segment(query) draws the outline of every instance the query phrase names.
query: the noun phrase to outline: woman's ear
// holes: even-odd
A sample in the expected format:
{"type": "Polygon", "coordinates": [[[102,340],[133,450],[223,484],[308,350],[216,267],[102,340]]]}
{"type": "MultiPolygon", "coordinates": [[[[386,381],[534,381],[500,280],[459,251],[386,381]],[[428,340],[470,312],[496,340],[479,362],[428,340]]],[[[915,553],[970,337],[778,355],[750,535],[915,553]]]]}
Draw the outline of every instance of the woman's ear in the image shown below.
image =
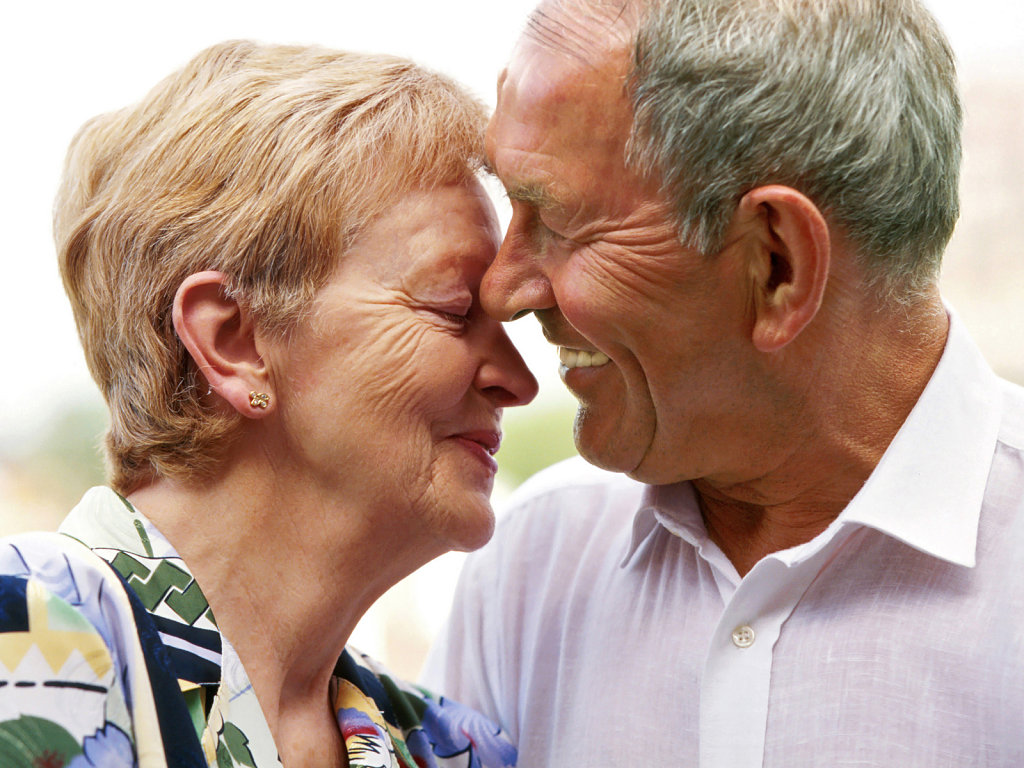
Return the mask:
{"type": "Polygon", "coordinates": [[[262,417],[273,409],[274,400],[268,391],[268,370],[258,350],[251,317],[247,309],[228,294],[226,274],[214,271],[205,271],[190,275],[180,284],[175,297],[172,317],[175,331],[213,391],[238,412],[250,418],[262,417]]]}
{"type": "Polygon", "coordinates": [[[778,185],[754,188],[741,199],[737,212],[753,229],[755,248],[751,266],[753,274],[755,321],[751,340],[759,351],[768,352],[780,349],[797,337],[815,316],[821,304],[829,276],[831,241],[827,222],[818,208],[805,196],[792,188],[778,185]]]}

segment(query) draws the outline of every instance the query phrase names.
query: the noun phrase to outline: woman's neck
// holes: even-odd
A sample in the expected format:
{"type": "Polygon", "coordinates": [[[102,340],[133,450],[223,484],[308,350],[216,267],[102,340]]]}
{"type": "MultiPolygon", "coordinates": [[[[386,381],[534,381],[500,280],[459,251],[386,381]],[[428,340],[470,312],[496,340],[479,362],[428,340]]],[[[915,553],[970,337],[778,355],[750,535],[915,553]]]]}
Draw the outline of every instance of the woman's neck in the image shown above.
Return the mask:
{"type": "Polygon", "coordinates": [[[287,483],[280,474],[246,471],[244,464],[201,484],[161,479],[130,494],[128,499],[159,528],[186,562],[211,606],[219,627],[242,661],[282,756],[290,733],[331,716],[329,694],[331,676],[337,660],[361,615],[387,588],[438,552],[390,551],[397,537],[384,535],[372,511],[334,501],[327,503],[303,483],[287,483]]]}

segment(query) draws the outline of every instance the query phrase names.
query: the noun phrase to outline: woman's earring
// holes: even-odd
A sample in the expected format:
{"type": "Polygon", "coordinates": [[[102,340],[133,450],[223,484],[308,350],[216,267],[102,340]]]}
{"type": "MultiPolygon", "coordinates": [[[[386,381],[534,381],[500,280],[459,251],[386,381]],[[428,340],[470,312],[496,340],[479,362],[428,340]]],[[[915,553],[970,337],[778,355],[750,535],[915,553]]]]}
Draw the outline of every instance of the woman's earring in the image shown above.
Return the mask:
{"type": "Polygon", "coordinates": [[[270,395],[266,393],[251,391],[249,394],[249,403],[251,407],[265,409],[267,408],[270,400],[270,395]]]}

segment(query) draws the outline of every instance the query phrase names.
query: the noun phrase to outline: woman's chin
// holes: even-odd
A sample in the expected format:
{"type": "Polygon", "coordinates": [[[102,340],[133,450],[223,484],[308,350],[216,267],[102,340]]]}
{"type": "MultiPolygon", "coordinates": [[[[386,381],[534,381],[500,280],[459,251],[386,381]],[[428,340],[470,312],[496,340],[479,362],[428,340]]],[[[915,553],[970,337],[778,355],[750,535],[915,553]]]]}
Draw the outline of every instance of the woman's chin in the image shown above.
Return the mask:
{"type": "Polygon", "coordinates": [[[488,542],[493,534],[495,526],[495,517],[490,502],[489,491],[485,494],[481,494],[457,506],[451,505],[442,524],[445,529],[443,537],[452,551],[468,552],[478,549],[488,542]]]}

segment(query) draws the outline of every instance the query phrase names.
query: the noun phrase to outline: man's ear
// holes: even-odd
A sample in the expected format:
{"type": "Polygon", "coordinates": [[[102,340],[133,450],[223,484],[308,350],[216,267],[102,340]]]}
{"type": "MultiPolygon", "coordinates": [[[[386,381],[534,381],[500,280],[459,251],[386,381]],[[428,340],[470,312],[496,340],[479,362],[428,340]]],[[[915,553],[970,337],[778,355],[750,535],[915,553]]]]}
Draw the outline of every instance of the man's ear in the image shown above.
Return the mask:
{"type": "Polygon", "coordinates": [[[753,272],[755,321],[751,339],[758,350],[768,352],[780,349],[797,337],[815,316],[821,304],[829,276],[831,240],[827,223],[817,206],[801,193],[789,187],[777,185],[754,188],[743,196],[736,211],[754,236],[753,272]]]}
{"type": "Polygon", "coordinates": [[[226,274],[214,271],[205,271],[190,275],[180,284],[175,297],[172,317],[175,330],[209,385],[221,398],[242,415],[252,418],[264,417],[273,407],[274,399],[264,406],[252,405],[250,392],[268,393],[268,370],[258,350],[251,317],[246,308],[228,295],[226,274]]]}

